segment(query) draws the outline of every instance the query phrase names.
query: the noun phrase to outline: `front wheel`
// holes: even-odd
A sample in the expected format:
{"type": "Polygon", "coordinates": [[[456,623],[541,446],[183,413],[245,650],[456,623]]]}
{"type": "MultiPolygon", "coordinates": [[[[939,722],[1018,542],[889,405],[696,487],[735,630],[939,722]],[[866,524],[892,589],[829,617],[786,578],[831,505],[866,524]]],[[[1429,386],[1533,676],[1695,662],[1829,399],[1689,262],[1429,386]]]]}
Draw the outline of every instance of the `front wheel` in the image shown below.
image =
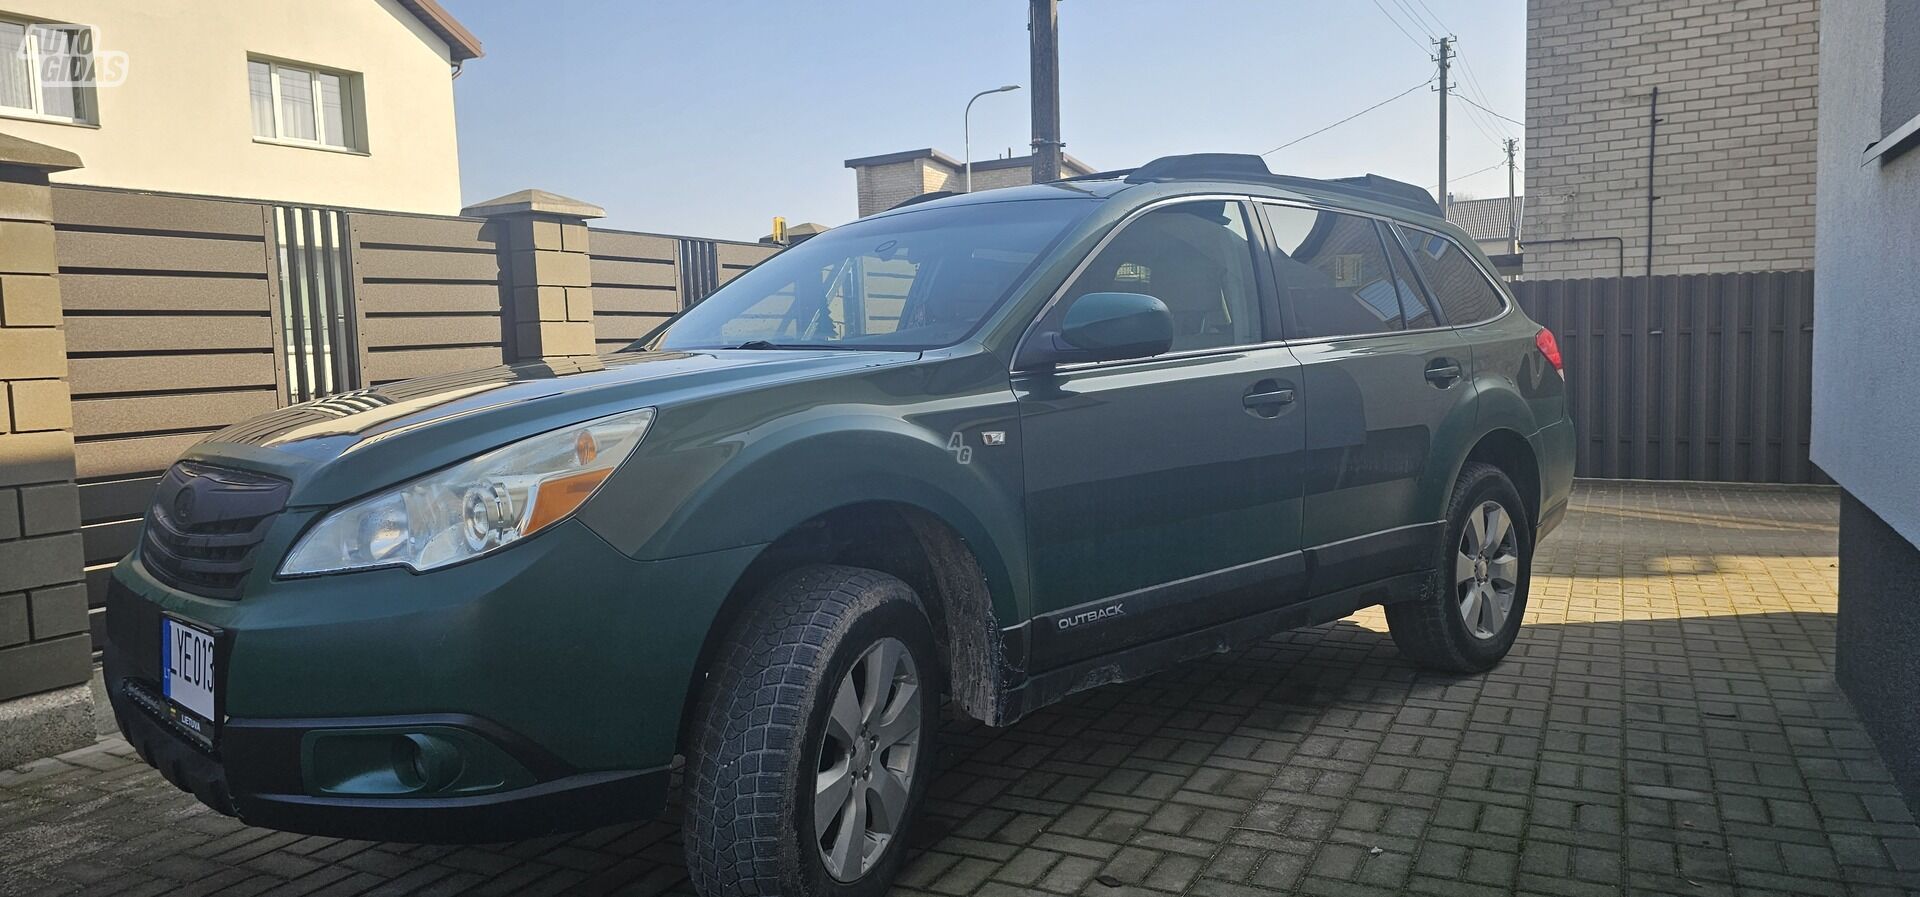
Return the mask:
{"type": "Polygon", "coordinates": [[[1485,463],[1470,463],[1463,469],[1450,500],[1441,539],[1435,550],[1432,570],[1417,600],[1388,605],[1386,611],[1391,636],[1402,654],[1424,667],[1462,673],[1486,671],[1503,659],[1516,640],[1527,602],[1534,534],[1517,489],[1501,470],[1485,463]]]}
{"type": "Polygon", "coordinates": [[[686,783],[688,814],[684,838],[690,876],[697,890],[708,897],[791,894],[795,897],[859,897],[884,893],[905,856],[907,833],[930,778],[941,680],[930,624],[911,588],[897,578],[862,568],[820,565],[803,568],[774,581],[743,616],[720,649],[699,708],[686,783]]]}

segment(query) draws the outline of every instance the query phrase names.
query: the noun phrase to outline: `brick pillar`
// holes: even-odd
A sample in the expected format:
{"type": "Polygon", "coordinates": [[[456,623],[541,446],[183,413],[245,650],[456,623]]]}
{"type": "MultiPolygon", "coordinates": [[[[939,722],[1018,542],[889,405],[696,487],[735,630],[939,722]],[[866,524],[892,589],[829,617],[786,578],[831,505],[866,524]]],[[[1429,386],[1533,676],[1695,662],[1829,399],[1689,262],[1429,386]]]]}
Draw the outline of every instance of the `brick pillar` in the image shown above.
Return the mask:
{"type": "Polygon", "coordinates": [[[90,744],[94,737],[91,651],[75,469],[72,415],[54,242],[48,173],[80,167],[80,159],[68,152],[0,134],[0,768],[90,744]]]}
{"type": "Polygon", "coordinates": [[[604,216],[604,211],[596,206],[540,190],[523,190],[466,208],[462,215],[492,219],[501,260],[503,315],[511,324],[506,328],[505,355],[508,362],[551,357],[596,355],[587,220],[604,216]]]}

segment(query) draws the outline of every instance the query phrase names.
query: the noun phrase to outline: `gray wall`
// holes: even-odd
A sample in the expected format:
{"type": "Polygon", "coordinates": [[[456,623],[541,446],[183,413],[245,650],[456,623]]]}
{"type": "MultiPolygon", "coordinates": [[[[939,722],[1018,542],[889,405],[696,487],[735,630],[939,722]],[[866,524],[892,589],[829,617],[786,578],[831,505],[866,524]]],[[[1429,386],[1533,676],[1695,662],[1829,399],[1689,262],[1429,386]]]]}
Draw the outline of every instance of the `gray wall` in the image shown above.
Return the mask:
{"type": "Polygon", "coordinates": [[[1910,542],[1920,543],[1920,406],[1912,391],[1920,381],[1920,353],[1913,348],[1920,328],[1920,198],[1920,151],[1910,151],[1890,162],[1861,165],[1862,150],[1881,136],[1882,32],[1888,0],[1848,0],[1826,4],[1822,32],[1817,228],[1818,281],[1814,343],[1813,460],[1910,542]]]}
{"type": "Polygon", "coordinates": [[[1835,677],[1853,703],[1912,807],[1920,811],[1920,704],[1913,696],[1920,683],[1920,547],[1920,404],[1912,400],[1911,387],[1920,381],[1920,354],[1911,350],[1920,328],[1920,256],[1920,149],[1862,165],[1862,149],[1882,136],[1884,82],[1884,31],[1888,4],[1913,0],[1828,0],[1822,22],[1817,254],[1820,276],[1816,291],[1813,457],[1846,491],[1840,524],[1839,592],[1835,677]]]}

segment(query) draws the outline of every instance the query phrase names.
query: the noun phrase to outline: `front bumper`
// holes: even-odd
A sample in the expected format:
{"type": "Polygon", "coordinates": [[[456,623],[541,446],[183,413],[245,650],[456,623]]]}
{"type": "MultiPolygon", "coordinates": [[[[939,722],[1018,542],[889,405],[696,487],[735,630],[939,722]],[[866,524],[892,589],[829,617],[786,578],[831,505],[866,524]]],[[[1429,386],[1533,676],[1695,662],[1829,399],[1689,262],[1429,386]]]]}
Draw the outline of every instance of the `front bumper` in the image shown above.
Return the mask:
{"type": "Polygon", "coordinates": [[[447,717],[381,718],[374,720],[281,720],[266,724],[230,719],[221,726],[219,749],[209,750],[151,712],[133,697],[110,645],[106,672],[116,723],[140,756],[174,785],[214,809],[252,825],[292,832],[347,838],[425,843],[489,843],[582,829],[653,815],[665,805],[671,777],[669,769],[573,773],[506,792],[445,798],[351,798],[299,794],[298,747],[307,734],[345,725],[359,727],[373,723],[398,729],[447,725],[447,717]]]}
{"type": "MultiPolygon", "coordinates": [[[[106,598],[105,679],[118,725],[145,760],[210,807],[256,825],[335,837],[441,843],[500,841],[652,816],[664,808],[685,700],[700,647],[726,590],[754,552],[746,549],[657,562],[634,562],[571,520],[499,554],[427,574],[388,570],[266,582],[234,600],[205,599],[170,588],[147,572],[135,554],[115,569],[106,598]],[[358,766],[340,774],[335,745],[399,738],[437,739],[454,744],[452,767],[496,772],[474,787],[372,788],[358,766]],[[215,720],[195,721],[159,696],[162,616],[207,630],[216,636],[215,720]]],[[[376,759],[374,764],[404,769],[405,761],[376,759]]]]}

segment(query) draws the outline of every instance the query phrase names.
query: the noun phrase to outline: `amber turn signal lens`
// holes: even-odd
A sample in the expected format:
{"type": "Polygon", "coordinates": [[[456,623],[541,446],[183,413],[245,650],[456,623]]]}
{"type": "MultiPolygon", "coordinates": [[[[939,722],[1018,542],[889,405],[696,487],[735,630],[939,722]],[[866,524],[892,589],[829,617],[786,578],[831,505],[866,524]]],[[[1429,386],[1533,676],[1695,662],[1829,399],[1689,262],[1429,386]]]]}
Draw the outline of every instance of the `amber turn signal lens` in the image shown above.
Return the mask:
{"type": "Polygon", "coordinates": [[[527,535],[563,518],[579,507],[613,471],[608,467],[554,478],[540,484],[534,506],[521,535],[527,535]]]}

